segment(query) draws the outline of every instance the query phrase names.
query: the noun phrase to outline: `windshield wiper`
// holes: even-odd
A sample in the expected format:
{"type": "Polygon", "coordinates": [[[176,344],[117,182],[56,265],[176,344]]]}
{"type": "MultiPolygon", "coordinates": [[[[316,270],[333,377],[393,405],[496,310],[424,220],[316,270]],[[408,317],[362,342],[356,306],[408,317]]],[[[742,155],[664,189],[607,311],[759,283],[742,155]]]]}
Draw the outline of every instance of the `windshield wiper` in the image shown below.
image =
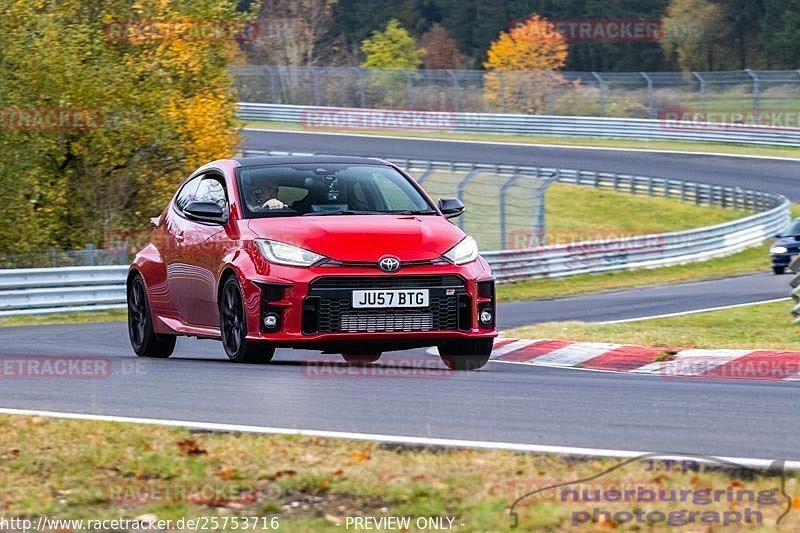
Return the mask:
{"type": "Polygon", "coordinates": [[[405,215],[432,215],[436,214],[436,211],[428,209],[429,210],[412,210],[390,211],[386,214],[405,215]]]}
{"type": "Polygon", "coordinates": [[[339,215],[370,215],[385,214],[385,213],[374,211],[365,211],[343,210],[339,210],[335,211],[321,211],[305,213],[303,216],[316,216],[339,215]]]}

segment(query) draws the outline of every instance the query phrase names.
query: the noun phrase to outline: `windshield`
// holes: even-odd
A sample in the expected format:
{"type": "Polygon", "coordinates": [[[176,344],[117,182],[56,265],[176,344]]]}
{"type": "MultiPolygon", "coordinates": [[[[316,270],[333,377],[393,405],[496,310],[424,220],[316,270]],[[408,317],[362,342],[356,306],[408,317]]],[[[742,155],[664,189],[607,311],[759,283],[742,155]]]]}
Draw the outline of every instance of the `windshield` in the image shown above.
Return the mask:
{"type": "Polygon", "coordinates": [[[795,236],[800,235],[800,218],[792,221],[789,226],[782,231],[779,235],[780,237],[795,236]]]}
{"type": "Polygon", "coordinates": [[[407,213],[424,214],[436,214],[435,210],[408,179],[392,167],[379,165],[318,163],[245,168],[239,169],[239,190],[246,218],[285,216],[300,216],[407,213]]]}

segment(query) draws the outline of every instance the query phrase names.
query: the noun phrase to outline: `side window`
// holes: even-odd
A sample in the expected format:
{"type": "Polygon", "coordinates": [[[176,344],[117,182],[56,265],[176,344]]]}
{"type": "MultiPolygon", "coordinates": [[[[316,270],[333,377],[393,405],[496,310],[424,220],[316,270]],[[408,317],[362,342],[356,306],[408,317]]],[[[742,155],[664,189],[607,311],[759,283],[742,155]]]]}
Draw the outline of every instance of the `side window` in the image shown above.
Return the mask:
{"type": "Polygon", "coordinates": [[[178,210],[182,212],[188,203],[194,200],[194,195],[200,182],[200,178],[196,177],[186,183],[180,190],[175,200],[175,205],[178,210]]]}
{"type": "Polygon", "coordinates": [[[221,182],[215,177],[207,176],[202,178],[194,194],[193,201],[208,201],[215,202],[221,209],[225,210],[227,202],[225,189],[221,182]]]}

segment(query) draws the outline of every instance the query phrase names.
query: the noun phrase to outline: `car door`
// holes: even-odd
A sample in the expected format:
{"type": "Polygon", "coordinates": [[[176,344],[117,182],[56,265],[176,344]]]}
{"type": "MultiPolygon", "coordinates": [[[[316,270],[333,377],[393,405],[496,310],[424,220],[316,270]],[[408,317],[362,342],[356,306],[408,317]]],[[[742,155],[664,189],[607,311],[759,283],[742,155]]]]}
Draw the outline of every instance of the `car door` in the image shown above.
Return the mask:
{"type": "Polygon", "coordinates": [[[166,271],[166,278],[169,307],[169,312],[163,313],[186,323],[185,311],[186,307],[185,299],[190,287],[183,262],[184,252],[184,240],[187,219],[181,214],[182,210],[193,198],[199,182],[199,178],[191,178],[179,190],[170,206],[166,209],[160,230],[161,241],[159,249],[166,271]]]}
{"type": "MultiPolygon", "coordinates": [[[[232,245],[224,224],[192,220],[187,218],[184,223],[184,231],[182,261],[188,282],[187,291],[183,299],[183,313],[188,323],[196,326],[216,327],[220,324],[216,299],[217,285],[216,277],[225,254],[232,245]]],[[[201,176],[193,195],[193,201],[209,201],[217,203],[222,209],[226,219],[229,212],[229,203],[224,178],[213,171],[201,176]]]]}

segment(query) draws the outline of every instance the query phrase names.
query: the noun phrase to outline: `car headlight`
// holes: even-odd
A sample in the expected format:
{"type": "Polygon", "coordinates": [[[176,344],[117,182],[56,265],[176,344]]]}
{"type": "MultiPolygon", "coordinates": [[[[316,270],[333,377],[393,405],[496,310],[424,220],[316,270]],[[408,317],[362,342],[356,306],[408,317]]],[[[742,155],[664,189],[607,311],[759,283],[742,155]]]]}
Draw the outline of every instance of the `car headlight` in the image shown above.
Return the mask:
{"type": "Polygon", "coordinates": [[[299,247],[281,242],[259,239],[256,243],[264,258],[271,263],[293,266],[301,266],[305,267],[313,265],[326,258],[321,255],[299,247]]]}
{"type": "Polygon", "coordinates": [[[474,260],[478,257],[478,247],[473,237],[467,236],[443,255],[447,260],[457,265],[468,263],[474,260]]]}
{"type": "Polygon", "coordinates": [[[787,248],[783,246],[775,246],[770,249],[770,253],[777,254],[783,254],[788,252],[787,248]]]}

